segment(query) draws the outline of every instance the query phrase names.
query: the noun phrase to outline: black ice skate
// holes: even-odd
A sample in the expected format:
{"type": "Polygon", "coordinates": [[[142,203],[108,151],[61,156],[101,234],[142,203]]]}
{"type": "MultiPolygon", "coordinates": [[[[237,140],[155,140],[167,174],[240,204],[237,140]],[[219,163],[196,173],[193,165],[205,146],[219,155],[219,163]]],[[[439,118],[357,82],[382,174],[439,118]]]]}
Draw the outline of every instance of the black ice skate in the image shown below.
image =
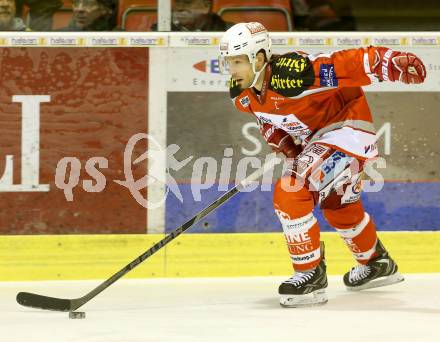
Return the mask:
{"type": "Polygon", "coordinates": [[[280,301],[280,305],[284,307],[304,307],[324,304],[328,301],[325,289],[328,285],[326,271],[326,266],[324,254],[324,245],[321,241],[321,260],[318,266],[312,270],[304,272],[297,272],[290,278],[282,283],[279,287],[280,301]]]}
{"type": "Polygon", "coordinates": [[[348,291],[356,291],[389,285],[403,281],[404,277],[399,273],[397,265],[385,249],[379,240],[377,240],[376,251],[378,256],[371,260],[365,265],[357,265],[344,275],[343,280],[348,291]]]}

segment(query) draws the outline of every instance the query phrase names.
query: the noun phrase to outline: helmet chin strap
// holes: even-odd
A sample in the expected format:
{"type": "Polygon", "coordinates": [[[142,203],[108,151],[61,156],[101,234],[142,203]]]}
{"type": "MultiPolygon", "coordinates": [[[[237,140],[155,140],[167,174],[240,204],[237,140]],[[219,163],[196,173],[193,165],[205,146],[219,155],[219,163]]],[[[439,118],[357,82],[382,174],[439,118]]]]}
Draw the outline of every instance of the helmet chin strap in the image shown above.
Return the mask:
{"type": "Polygon", "coordinates": [[[252,84],[248,87],[250,88],[254,87],[257,82],[260,75],[263,71],[265,68],[267,64],[267,62],[266,61],[258,73],[256,70],[255,61],[252,64],[252,68],[255,76],[254,77],[252,84]]]}

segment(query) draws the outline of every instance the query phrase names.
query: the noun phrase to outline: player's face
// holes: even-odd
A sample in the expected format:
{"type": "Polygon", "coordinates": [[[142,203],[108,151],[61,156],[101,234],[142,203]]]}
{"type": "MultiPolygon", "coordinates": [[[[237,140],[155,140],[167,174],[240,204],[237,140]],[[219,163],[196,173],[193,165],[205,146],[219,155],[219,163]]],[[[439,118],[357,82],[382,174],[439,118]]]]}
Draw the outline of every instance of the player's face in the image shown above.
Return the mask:
{"type": "Polygon", "coordinates": [[[9,29],[12,23],[16,13],[15,0],[0,0],[0,30],[5,30],[9,29]]]}
{"type": "Polygon", "coordinates": [[[107,15],[110,10],[96,0],[73,0],[72,4],[73,6],[73,14],[76,25],[79,28],[85,28],[89,26],[100,17],[107,15]]]}
{"type": "Polygon", "coordinates": [[[250,87],[254,78],[254,73],[252,69],[252,66],[248,59],[247,55],[236,56],[226,57],[225,59],[228,65],[229,71],[231,75],[233,80],[237,82],[238,86],[243,89],[250,87]]]}

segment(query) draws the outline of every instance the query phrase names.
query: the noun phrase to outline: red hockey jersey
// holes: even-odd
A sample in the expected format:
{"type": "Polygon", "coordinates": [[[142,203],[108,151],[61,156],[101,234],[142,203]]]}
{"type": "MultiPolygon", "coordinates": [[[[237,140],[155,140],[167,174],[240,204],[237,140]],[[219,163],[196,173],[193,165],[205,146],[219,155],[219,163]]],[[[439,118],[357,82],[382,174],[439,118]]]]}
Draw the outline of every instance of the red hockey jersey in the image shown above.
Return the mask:
{"type": "Polygon", "coordinates": [[[297,141],[304,145],[314,142],[333,147],[361,159],[367,159],[377,156],[376,137],[370,110],[361,86],[369,85],[376,76],[373,72],[373,64],[375,60],[375,47],[362,48],[338,51],[328,54],[307,55],[301,52],[294,52],[279,56],[275,56],[266,67],[262,90],[259,95],[254,88],[240,89],[235,82],[231,81],[230,94],[234,104],[239,111],[251,113],[257,117],[259,124],[269,124],[285,131],[297,141]]]}

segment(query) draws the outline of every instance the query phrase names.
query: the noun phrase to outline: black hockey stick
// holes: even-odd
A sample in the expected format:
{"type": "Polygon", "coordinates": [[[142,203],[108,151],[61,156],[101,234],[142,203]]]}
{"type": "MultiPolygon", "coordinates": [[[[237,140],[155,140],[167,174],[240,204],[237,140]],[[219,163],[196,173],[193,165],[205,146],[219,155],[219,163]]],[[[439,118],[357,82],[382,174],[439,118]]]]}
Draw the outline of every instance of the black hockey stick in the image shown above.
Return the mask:
{"type": "Polygon", "coordinates": [[[145,260],[202,219],[204,217],[227,201],[251,183],[255,181],[267,171],[271,169],[280,161],[275,157],[269,159],[261,168],[255,171],[235,186],[188,221],[173,231],[168,235],[149,249],[102,283],[91,291],[82,297],[73,299],[67,299],[51,297],[25,292],[18,293],[16,298],[17,302],[23,306],[56,311],[74,311],[88,302],[119,279],[129,272],[145,260]]]}

